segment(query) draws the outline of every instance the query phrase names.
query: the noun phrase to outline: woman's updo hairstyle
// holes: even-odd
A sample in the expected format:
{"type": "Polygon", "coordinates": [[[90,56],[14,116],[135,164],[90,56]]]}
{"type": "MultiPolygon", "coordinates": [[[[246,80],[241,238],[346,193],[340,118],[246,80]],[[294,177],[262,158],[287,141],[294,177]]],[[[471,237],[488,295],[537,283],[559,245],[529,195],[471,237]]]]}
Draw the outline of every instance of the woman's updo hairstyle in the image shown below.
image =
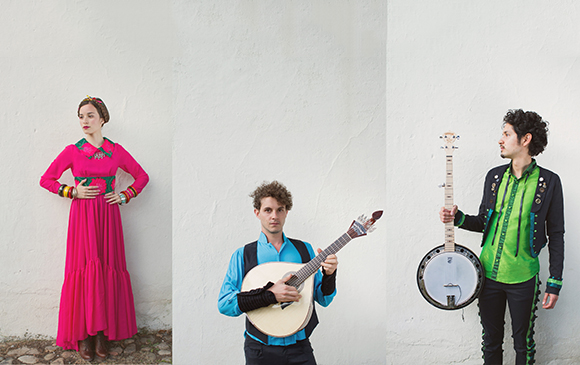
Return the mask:
{"type": "Polygon", "coordinates": [[[97,110],[99,114],[100,118],[104,118],[104,123],[103,125],[109,121],[110,117],[107,107],[101,99],[96,97],[91,97],[87,95],[87,97],[81,101],[78,107],[77,114],[80,112],[80,108],[85,105],[90,104],[92,104],[97,110]]]}

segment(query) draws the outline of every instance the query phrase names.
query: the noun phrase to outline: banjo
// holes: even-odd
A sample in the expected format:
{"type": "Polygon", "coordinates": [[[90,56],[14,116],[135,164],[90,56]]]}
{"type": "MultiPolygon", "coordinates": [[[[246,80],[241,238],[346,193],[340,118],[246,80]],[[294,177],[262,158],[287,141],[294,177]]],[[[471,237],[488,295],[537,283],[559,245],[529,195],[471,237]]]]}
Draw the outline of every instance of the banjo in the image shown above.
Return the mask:
{"type": "Polygon", "coordinates": [[[292,273],[292,277],[285,283],[297,288],[302,296],[301,300],[297,302],[288,302],[274,304],[253,310],[246,313],[251,323],[263,333],[273,337],[284,337],[292,335],[305,327],[311,318],[314,304],[313,297],[314,275],[328,255],[334,254],[355,238],[363,236],[374,230],[373,224],[382,216],[383,211],[375,211],[369,219],[363,216],[359,217],[357,221],[353,221],[348,231],[314,258],[305,264],[282,262],[271,262],[260,264],[249,271],[243,279],[241,290],[246,291],[261,287],[269,281],[276,281],[292,273]]]}
{"type": "MultiPolygon", "coordinates": [[[[429,303],[438,308],[446,310],[453,310],[462,308],[473,302],[479,294],[483,286],[484,269],[478,258],[472,251],[465,247],[455,243],[454,228],[454,221],[445,223],[445,244],[436,247],[427,253],[420,262],[417,273],[417,284],[422,295],[429,303]]],[[[460,137],[451,132],[446,132],[443,137],[445,145],[443,148],[446,154],[445,208],[449,210],[453,209],[453,150],[457,148],[452,144],[460,137]]]]}

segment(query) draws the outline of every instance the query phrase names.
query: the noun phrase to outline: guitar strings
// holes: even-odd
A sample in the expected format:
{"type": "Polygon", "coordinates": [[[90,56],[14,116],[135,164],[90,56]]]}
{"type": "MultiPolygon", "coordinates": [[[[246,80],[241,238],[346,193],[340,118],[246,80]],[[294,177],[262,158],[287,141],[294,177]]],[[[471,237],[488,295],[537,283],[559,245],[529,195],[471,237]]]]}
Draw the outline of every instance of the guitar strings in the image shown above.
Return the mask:
{"type": "Polygon", "coordinates": [[[316,271],[320,267],[322,262],[331,254],[335,254],[349,242],[352,240],[351,236],[347,232],[340,237],[327,248],[314,258],[310,261],[303,267],[295,273],[293,277],[287,281],[287,284],[297,287],[301,284],[316,271]]]}

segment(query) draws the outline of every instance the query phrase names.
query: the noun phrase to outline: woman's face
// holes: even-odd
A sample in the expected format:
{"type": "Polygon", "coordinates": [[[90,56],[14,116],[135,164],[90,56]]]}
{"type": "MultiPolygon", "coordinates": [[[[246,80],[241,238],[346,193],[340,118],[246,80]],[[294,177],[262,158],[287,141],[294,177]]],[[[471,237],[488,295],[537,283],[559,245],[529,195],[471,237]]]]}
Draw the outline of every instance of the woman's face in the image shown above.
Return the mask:
{"type": "Polygon", "coordinates": [[[96,132],[100,132],[103,124],[104,124],[104,119],[100,117],[98,111],[90,102],[80,108],[78,114],[80,125],[84,133],[88,135],[92,134],[96,132]]]}

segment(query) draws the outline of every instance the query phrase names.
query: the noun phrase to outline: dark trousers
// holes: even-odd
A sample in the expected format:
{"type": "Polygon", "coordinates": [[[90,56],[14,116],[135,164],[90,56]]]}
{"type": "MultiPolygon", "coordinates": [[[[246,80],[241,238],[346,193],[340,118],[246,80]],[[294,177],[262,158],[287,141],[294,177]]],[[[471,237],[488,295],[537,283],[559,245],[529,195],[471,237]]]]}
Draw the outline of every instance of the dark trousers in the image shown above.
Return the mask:
{"type": "Polygon", "coordinates": [[[246,361],[246,365],[305,365],[316,365],[312,347],[308,339],[299,341],[295,344],[287,346],[271,346],[265,345],[246,336],[244,347],[246,361]]]}
{"type": "Polygon", "coordinates": [[[516,364],[534,364],[534,358],[536,350],[533,335],[534,320],[540,293],[539,288],[540,282],[537,275],[531,279],[525,282],[517,284],[504,284],[486,278],[481,294],[479,298],[479,308],[481,321],[483,328],[483,352],[484,364],[502,364],[504,330],[506,302],[509,308],[512,326],[512,334],[516,356],[516,364]]]}

